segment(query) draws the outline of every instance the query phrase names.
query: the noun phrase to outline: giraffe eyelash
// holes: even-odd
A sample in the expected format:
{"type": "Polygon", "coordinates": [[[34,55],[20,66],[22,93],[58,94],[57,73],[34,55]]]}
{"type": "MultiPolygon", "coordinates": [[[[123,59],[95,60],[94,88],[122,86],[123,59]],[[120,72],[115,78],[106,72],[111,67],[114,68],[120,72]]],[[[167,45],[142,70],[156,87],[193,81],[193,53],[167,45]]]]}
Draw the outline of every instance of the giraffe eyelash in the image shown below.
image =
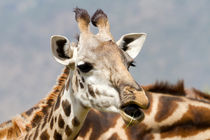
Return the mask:
{"type": "Polygon", "coordinates": [[[135,65],[136,62],[135,61],[131,61],[129,64],[129,66],[136,67],[136,63],[135,65]]]}

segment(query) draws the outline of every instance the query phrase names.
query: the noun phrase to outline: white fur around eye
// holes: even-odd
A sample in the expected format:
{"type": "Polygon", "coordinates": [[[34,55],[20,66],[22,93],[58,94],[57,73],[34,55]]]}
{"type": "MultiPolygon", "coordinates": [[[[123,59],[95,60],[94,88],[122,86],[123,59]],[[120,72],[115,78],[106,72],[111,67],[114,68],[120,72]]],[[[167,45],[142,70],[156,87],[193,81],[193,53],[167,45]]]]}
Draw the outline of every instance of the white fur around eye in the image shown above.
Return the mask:
{"type": "Polygon", "coordinates": [[[82,65],[86,63],[83,61],[79,61],[77,65],[82,65]]]}

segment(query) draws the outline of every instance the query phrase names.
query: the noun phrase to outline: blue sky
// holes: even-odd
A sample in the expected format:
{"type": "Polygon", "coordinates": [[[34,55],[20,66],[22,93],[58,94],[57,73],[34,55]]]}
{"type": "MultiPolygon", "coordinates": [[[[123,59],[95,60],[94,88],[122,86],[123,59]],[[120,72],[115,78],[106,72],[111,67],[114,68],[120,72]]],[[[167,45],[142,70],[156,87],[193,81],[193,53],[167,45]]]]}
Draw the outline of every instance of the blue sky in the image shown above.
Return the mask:
{"type": "MultiPolygon", "coordinates": [[[[139,83],[144,85],[153,83],[157,80],[166,80],[174,83],[180,79],[184,79],[187,88],[195,87],[202,90],[210,88],[210,77],[209,73],[210,69],[210,58],[209,54],[210,50],[210,42],[209,38],[210,34],[210,23],[209,10],[210,1],[206,0],[201,1],[191,0],[157,0],[134,0],[130,1],[124,0],[105,1],[91,0],[80,0],[72,1],[66,0],[62,1],[48,0],[22,0],[16,1],[8,0],[0,2],[0,79],[0,100],[1,104],[0,109],[1,114],[0,120],[4,121],[34,105],[50,91],[62,69],[61,65],[54,61],[51,54],[50,47],[50,35],[59,34],[67,36],[70,40],[75,41],[74,36],[78,31],[76,23],[74,19],[73,8],[77,6],[87,9],[91,16],[97,8],[101,8],[106,12],[109,18],[111,26],[111,31],[117,41],[121,35],[132,32],[144,32],[148,34],[147,39],[141,53],[136,59],[136,68],[131,70],[132,74],[139,83]]],[[[93,26],[91,30],[96,30],[93,26]]]]}

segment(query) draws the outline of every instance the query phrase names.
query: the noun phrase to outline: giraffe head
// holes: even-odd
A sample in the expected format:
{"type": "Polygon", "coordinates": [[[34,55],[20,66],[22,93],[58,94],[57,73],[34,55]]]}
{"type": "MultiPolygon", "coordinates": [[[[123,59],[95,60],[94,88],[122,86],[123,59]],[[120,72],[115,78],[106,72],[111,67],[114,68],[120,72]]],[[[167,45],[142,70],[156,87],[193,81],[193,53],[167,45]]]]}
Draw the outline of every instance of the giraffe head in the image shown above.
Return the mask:
{"type": "Polygon", "coordinates": [[[147,108],[149,103],[148,99],[144,91],[136,82],[128,71],[129,67],[132,66],[134,59],[140,51],[147,35],[143,33],[137,33],[127,34],[121,37],[119,41],[115,42],[109,30],[110,28],[107,16],[102,10],[97,10],[91,19],[87,11],[83,9],[75,8],[75,16],[80,32],[79,40],[78,43],[71,43],[66,37],[58,35],[52,36],[51,41],[52,52],[56,61],[71,68],[72,72],[71,83],[68,85],[72,91],[69,91],[70,96],[72,96],[82,105],[87,108],[94,108],[103,111],[120,112],[122,117],[127,122],[131,122],[136,123],[140,121],[145,117],[141,109],[147,108]],[[98,32],[95,36],[90,30],[90,21],[98,28],[98,32]]]}

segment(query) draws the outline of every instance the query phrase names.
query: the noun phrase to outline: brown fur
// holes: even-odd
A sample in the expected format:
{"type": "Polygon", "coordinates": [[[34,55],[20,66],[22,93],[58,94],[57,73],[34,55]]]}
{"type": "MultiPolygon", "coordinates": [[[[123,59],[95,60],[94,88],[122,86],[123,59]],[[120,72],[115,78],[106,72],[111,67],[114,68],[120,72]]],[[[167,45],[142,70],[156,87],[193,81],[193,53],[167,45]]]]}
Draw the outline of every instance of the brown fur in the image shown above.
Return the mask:
{"type": "MultiPolygon", "coordinates": [[[[151,130],[146,128],[148,127],[143,123],[139,123],[141,124],[135,125],[134,126],[127,128],[129,129],[126,129],[126,133],[129,139],[132,140],[138,140],[140,138],[147,140],[148,139],[145,139],[147,133],[150,133],[151,130]]],[[[126,127],[125,125],[124,128],[126,128],[126,127]]],[[[150,140],[149,138],[148,140],[150,140]]]]}
{"type": "Polygon", "coordinates": [[[202,107],[198,107],[190,105],[189,108],[189,110],[185,113],[181,119],[171,126],[166,126],[161,128],[161,138],[178,136],[185,137],[189,136],[190,135],[195,135],[201,131],[209,127],[210,127],[210,113],[209,115],[210,109],[202,107]]]}
{"type": "Polygon", "coordinates": [[[186,95],[184,87],[184,82],[185,81],[181,80],[179,81],[175,84],[171,84],[165,81],[164,83],[163,81],[159,82],[160,81],[155,82],[155,84],[144,86],[142,87],[147,91],[159,93],[163,93],[175,95],[180,96],[184,96],[186,95]]]}
{"type": "Polygon", "coordinates": [[[182,100],[182,99],[175,97],[171,97],[163,96],[161,97],[160,97],[158,106],[158,110],[156,115],[155,117],[155,121],[160,122],[164,120],[168,117],[177,109],[178,105],[177,101],[178,102],[181,102],[182,100]]]}
{"type": "Polygon", "coordinates": [[[65,132],[67,136],[70,136],[72,132],[72,131],[68,125],[67,125],[65,129],[65,132]]]}
{"type": "MultiPolygon", "coordinates": [[[[152,95],[147,92],[146,93],[146,94],[150,103],[149,106],[152,106],[153,104],[153,100],[152,95]]],[[[152,108],[149,107],[148,109],[144,110],[144,113],[147,115],[149,115],[152,109],[152,108]]]]}
{"type": "Polygon", "coordinates": [[[79,18],[80,19],[81,19],[85,21],[85,23],[88,23],[86,24],[90,23],[90,17],[88,13],[85,9],[75,8],[74,10],[75,14],[75,18],[78,23],[79,18]]]}
{"type": "Polygon", "coordinates": [[[46,129],[45,132],[44,130],[40,136],[40,139],[43,140],[49,140],[49,136],[50,137],[46,129]]]}
{"type": "Polygon", "coordinates": [[[80,136],[84,137],[87,132],[88,132],[90,128],[94,128],[93,129],[92,131],[95,132],[91,134],[90,139],[91,140],[97,140],[95,139],[99,138],[100,134],[104,132],[114,125],[116,122],[114,121],[118,118],[118,114],[112,113],[103,113],[103,112],[99,114],[96,114],[98,113],[92,110],[88,113],[88,115],[84,124],[83,125],[83,126],[80,132],[80,136]],[[98,127],[93,127],[96,123],[98,127]],[[94,123],[92,123],[93,121],[94,123]]]}
{"type": "Polygon", "coordinates": [[[119,140],[119,135],[118,137],[117,133],[115,133],[107,140],[119,140]]]}
{"type": "MultiPolygon", "coordinates": [[[[196,102],[185,97],[178,96],[164,95],[159,94],[157,97],[155,93],[148,92],[147,95],[150,95],[150,99],[153,98],[158,98],[158,100],[160,96],[158,111],[154,110],[156,114],[155,118],[157,122],[153,125],[150,127],[146,124],[151,122],[144,121],[136,125],[128,127],[125,123],[123,127],[117,127],[115,132],[114,130],[112,135],[119,130],[119,132],[125,130],[127,135],[130,140],[137,140],[141,139],[146,140],[150,140],[154,138],[153,135],[155,133],[160,134],[160,138],[170,138],[174,137],[179,136],[183,138],[196,135],[201,132],[210,128],[210,109],[205,107],[197,106],[192,105],[197,103],[204,104],[198,100],[196,102]],[[166,120],[171,114],[175,112],[175,109],[178,109],[176,105],[180,102],[181,104],[184,103],[188,104],[188,100],[190,102],[189,107],[186,111],[181,118],[171,122],[165,125],[158,125],[162,120],[166,120]]],[[[93,138],[96,139],[109,129],[115,127],[116,119],[120,118],[120,114],[107,113],[90,111],[85,122],[83,127],[80,132],[79,138],[84,138],[88,132],[92,129],[90,136],[92,139],[92,136],[96,135],[98,136],[93,138]],[[114,117],[110,115],[115,115],[114,117]]],[[[152,116],[145,114],[145,119],[152,116]]],[[[209,106],[209,103],[204,105],[209,106]]],[[[147,110],[151,110],[152,106],[151,107],[147,110]]]]}
{"type": "MultiPolygon", "coordinates": [[[[180,120],[172,124],[165,125],[159,128],[161,132],[158,132],[162,138],[168,138],[176,136],[180,136],[183,137],[195,135],[205,129],[210,127],[210,113],[209,115],[210,110],[207,108],[201,107],[189,106],[189,109],[183,116],[180,120]]],[[[185,92],[183,81],[176,84],[177,85],[167,84],[163,84],[163,85],[157,84],[153,86],[149,86],[149,89],[159,89],[154,91],[158,91],[160,96],[160,100],[158,105],[158,109],[155,117],[156,121],[161,122],[166,119],[176,110],[178,106],[177,106],[179,102],[185,102],[184,97],[181,97],[190,93],[185,92]],[[177,93],[181,90],[182,94],[177,93]],[[167,93],[166,95],[162,94],[162,92],[167,93]],[[165,89],[168,92],[164,92],[165,89]],[[174,91],[171,93],[168,91],[174,91]],[[160,85],[160,87],[156,86],[160,85]]],[[[80,138],[82,138],[88,133],[91,128],[92,132],[90,135],[90,139],[92,138],[96,139],[110,128],[114,126],[118,117],[120,117],[119,114],[105,113],[90,111],[87,117],[83,127],[80,132],[80,138]],[[114,114],[116,116],[110,116],[114,114]]],[[[140,124],[128,127],[125,123],[123,129],[127,130],[125,131],[130,140],[136,140],[140,139],[150,140],[154,138],[153,135],[154,132],[153,128],[149,128],[143,121],[140,124]]],[[[153,95],[158,94],[155,92],[147,92],[147,96],[150,101],[150,107],[144,111],[145,117],[149,116],[152,109],[153,103],[153,95]]],[[[201,96],[198,100],[197,98],[193,99],[201,103],[203,102],[201,97],[205,97],[207,95],[204,93],[200,94],[197,90],[194,94],[201,96]]],[[[118,128],[121,129],[123,128],[118,128]]],[[[113,134],[114,136],[114,131],[113,134]]]]}
{"type": "Polygon", "coordinates": [[[70,116],[71,110],[71,105],[68,100],[64,100],[63,102],[62,100],[62,107],[66,116],[70,116]]]}
{"type": "Polygon", "coordinates": [[[147,91],[157,93],[163,93],[172,95],[181,96],[185,96],[194,100],[199,100],[205,102],[210,102],[210,95],[207,93],[206,93],[194,88],[190,89],[185,89],[184,82],[183,80],[179,80],[176,84],[172,84],[166,81],[158,81],[153,84],[144,86],[142,86],[145,91],[147,91]]]}
{"type": "Polygon", "coordinates": [[[186,91],[186,96],[193,99],[201,100],[205,101],[210,102],[210,94],[203,92],[194,88],[187,90],[186,91]]]}
{"type": "Polygon", "coordinates": [[[107,15],[100,9],[98,9],[94,14],[91,19],[92,24],[95,26],[97,26],[98,22],[100,22],[100,20],[108,21],[107,20],[107,15]]]}

